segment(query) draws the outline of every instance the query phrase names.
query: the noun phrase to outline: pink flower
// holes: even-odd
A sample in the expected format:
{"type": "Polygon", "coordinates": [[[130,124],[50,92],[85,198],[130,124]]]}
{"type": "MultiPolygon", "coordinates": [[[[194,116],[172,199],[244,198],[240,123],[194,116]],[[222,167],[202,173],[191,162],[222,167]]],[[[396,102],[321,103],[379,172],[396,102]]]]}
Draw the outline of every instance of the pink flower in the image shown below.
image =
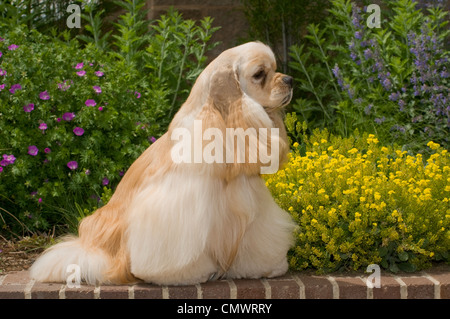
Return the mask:
{"type": "Polygon", "coordinates": [[[32,145],[33,146],[29,146],[28,149],[28,154],[32,156],[36,156],[37,155],[39,150],[38,149],[36,146],[32,145]]]}
{"type": "Polygon", "coordinates": [[[29,113],[34,110],[34,105],[35,104],[31,103],[30,104],[23,106],[24,111],[28,113],[29,113]]]}
{"type": "Polygon", "coordinates": [[[79,63],[75,66],[75,70],[76,68],[78,70],[83,68],[84,67],[84,63],[82,62],[80,63],[79,63]]]}
{"type": "Polygon", "coordinates": [[[103,111],[103,107],[101,106],[99,107],[98,108],[99,111],[103,111]]]}
{"type": "Polygon", "coordinates": [[[74,134],[78,136],[82,136],[84,133],[84,129],[83,129],[80,127],[75,127],[74,131],[73,129],[74,134]]]}
{"type": "Polygon", "coordinates": [[[50,98],[50,97],[47,91],[44,91],[39,94],[39,98],[42,100],[49,100],[50,98]]]}
{"type": "Polygon", "coordinates": [[[45,148],[44,151],[46,154],[50,153],[51,151],[51,149],[49,148],[45,148]]]}
{"type": "Polygon", "coordinates": [[[18,47],[18,45],[13,44],[9,46],[8,45],[8,49],[12,51],[17,49],[18,47]]]}
{"type": "Polygon", "coordinates": [[[85,72],[87,71],[84,70],[76,72],[77,75],[81,77],[85,75],[87,73],[85,72]]]}
{"type": "Polygon", "coordinates": [[[137,99],[138,97],[138,100],[141,96],[141,94],[139,92],[135,91],[135,93],[134,93],[137,99]]]}
{"type": "Polygon", "coordinates": [[[89,99],[85,101],[85,105],[88,106],[96,106],[96,104],[95,100],[91,99],[89,99]]]}
{"type": "MultiPolygon", "coordinates": [[[[0,173],[3,172],[3,167],[0,166],[0,173]]],[[[1,253],[1,249],[0,251],[1,253]]]]}
{"type": "Polygon", "coordinates": [[[0,91],[4,89],[5,88],[5,84],[1,84],[3,85],[0,85],[0,91]]]}
{"type": "Polygon", "coordinates": [[[152,136],[150,139],[150,140],[153,144],[157,139],[156,138],[152,136]]]}
{"type": "Polygon", "coordinates": [[[103,185],[105,186],[108,185],[110,181],[109,180],[106,176],[104,179],[103,177],[102,184],[103,185]]]}
{"type": "Polygon", "coordinates": [[[0,58],[2,56],[2,52],[0,50],[0,58]]]}
{"type": "Polygon", "coordinates": [[[97,75],[99,77],[101,77],[105,74],[101,71],[96,71],[94,72],[96,76],[97,75]]]}
{"type": "Polygon", "coordinates": [[[62,117],[63,120],[66,121],[70,121],[74,119],[75,118],[75,114],[72,112],[66,112],[68,113],[64,113],[62,117]]]}
{"type": "Polygon", "coordinates": [[[71,161],[67,163],[67,167],[72,170],[74,170],[78,168],[78,163],[75,161],[71,161]]]}
{"type": "Polygon", "coordinates": [[[102,91],[101,87],[97,86],[93,86],[94,91],[98,94],[102,93],[102,91]]]}
{"type": "Polygon", "coordinates": [[[40,124],[39,127],[40,130],[44,131],[48,128],[46,122],[45,124],[44,122],[40,124]]]}
{"type": "Polygon", "coordinates": [[[9,91],[10,91],[10,93],[14,94],[17,90],[21,90],[22,88],[20,84],[16,84],[12,85],[9,91]]]}
{"type": "Polygon", "coordinates": [[[7,75],[7,71],[6,70],[0,69],[0,76],[4,76],[7,75]]]}

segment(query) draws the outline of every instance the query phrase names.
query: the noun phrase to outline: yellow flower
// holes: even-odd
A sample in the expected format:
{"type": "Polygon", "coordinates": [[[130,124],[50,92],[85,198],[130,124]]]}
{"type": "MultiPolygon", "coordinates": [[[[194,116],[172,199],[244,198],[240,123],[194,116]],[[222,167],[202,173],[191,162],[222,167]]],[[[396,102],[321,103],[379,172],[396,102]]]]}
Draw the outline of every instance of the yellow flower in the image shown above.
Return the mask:
{"type": "Polygon", "coordinates": [[[347,152],[350,154],[354,154],[358,152],[358,149],[354,148],[351,149],[347,152]]]}
{"type": "Polygon", "coordinates": [[[292,146],[295,148],[296,148],[300,145],[299,144],[298,142],[294,142],[292,146]]]}
{"type": "Polygon", "coordinates": [[[316,193],[320,195],[321,194],[325,193],[325,190],[322,188],[316,193]]]}
{"type": "Polygon", "coordinates": [[[374,193],[374,198],[376,201],[381,199],[381,195],[377,192],[374,193]]]}
{"type": "Polygon", "coordinates": [[[311,222],[311,224],[313,224],[317,223],[317,220],[316,219],[312,219],[311,222]]]}
{"type": "Polygon", "coordinates": [[[435,150],[439,148],[440,146],[439,144],[435,143],[432,141],[431,141],[427,143],[427,146],[431,148],[433,150],[435,150]]]}

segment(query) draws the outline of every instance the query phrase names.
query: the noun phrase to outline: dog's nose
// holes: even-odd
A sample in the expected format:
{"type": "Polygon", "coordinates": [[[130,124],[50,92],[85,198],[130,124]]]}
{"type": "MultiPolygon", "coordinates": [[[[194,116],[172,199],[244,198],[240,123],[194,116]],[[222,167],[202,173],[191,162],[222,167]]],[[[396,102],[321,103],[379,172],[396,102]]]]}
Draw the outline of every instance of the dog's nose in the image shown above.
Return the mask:
{"type": "Polygon", "coordinates": [[[284,76],[286,77],[282,77],[284,78],[282,79],[284,83],[285,83],[291,87],[293,86],[293,77],[289,76],[284,76]]]}

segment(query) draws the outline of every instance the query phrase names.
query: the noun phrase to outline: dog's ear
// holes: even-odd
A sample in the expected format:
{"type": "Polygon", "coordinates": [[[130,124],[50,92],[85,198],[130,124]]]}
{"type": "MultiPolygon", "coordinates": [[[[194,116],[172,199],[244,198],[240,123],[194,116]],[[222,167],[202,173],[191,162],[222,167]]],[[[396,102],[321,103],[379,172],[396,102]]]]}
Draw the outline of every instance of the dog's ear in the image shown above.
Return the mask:
{"type": "Polygon", "coordinates": [[[214,106],[221,114],[224,119],[227,118],[232,106],[241,101],[242,97],[242,92],[238,78],[235,69],[230,65],[225,65],[217,68],[212,74],[210,80],[210,88],[209,97],[211,101],[214,106]]]}

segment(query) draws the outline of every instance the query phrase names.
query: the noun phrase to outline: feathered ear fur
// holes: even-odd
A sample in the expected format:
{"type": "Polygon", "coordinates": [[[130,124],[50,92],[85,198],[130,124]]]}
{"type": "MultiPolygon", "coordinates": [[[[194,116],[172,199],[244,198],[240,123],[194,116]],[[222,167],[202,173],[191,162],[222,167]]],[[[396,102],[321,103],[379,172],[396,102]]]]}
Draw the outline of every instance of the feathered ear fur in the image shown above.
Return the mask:
{"type": "Polygon", "coordinates": [[[287,149],[286,134],[280,112],[267,113],[263,107],[249,97],[242,91],[235,68],[230,65],[223,65],[212,72],[209,83],[209,92],[206,102],[199,116],[202,121],[202,127],[205,133],[209,128],[221,130],[222,142],[224,155],[223,160],[227,165],[220,168],[225,171],[225,178],[229,180],[240,174],[253,175],[261,173],[261,167],[275,165],[273,172],[277,170],[279,165],[286,156],[287,149]]]}

